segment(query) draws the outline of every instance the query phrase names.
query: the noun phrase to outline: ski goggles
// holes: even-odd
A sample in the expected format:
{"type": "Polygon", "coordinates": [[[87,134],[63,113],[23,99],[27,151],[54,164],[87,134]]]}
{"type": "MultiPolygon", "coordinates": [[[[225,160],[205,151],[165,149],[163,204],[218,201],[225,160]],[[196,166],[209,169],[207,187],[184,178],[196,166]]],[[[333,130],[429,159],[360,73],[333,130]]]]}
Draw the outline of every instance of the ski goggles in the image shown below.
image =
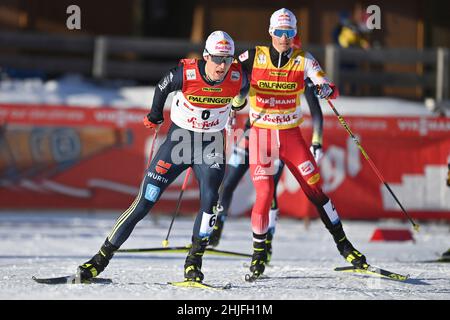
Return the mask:
{"type": "Polygon", "coordinates": [[[294,29],[274,29],[272,32],[273,35],[279,38],[282,38],[284,34],[288,39],[294,38],[296,34],[296,30],[294,29]]]}
{"type": "Polygon", "coordinates": [[[233,56],[224,56],[210,55],[211,59],[214,63],[219,65],[223,63],[227,64],[225,65],[229,65],[233,62],[234,58],[233,56]]]}

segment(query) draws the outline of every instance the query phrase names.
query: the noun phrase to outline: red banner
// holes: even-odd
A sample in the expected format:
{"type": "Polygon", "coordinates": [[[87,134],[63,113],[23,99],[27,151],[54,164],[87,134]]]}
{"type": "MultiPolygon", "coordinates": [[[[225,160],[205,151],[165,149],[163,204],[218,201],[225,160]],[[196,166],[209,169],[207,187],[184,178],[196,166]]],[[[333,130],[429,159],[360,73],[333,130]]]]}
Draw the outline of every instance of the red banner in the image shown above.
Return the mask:
{"type": "MultiPolygon", "coordinates": [[[[140,182],[143,176],[153,135],[142,124],[142,118],[147,112],[141,109],[92,108],[57,106],[0,105],[0,208],[53,208],[126,209],[137,193],[140,182]]],[[[378,117],[344,116],[350,128],[407,211],[414,217],[435,219],[439,218],[450,219],[450,190],[445,183],[447,175],[447,163],[450,152],[450,118],[408,117],[378,117]]],[[[405,218],[402,212],[349,135],[334,116],[326,116],[324,120],[324,157],[319,164],[325,193],[333,200],[341,218],[370,219],[387,217],[405,218]]],[[[286,168],[278,188],[279,203],[282,214],[299,217],[317,217],[316,210],[308,201],[290,172],[286,168]]],[[[254,191],[250,180],[247,176],[237,188],[231,214],[249,213],[254,200],[254,191]]],[[[165,192],[154,210],[160,212],[173,212],[184,177],[183,173],[165,192]]],[[[187,214],[195,212],[198,207],[198,186],[192,177],[188,187],[183,196],[182,212],[187,214]]],[[[166,121],[158,134],[157,146],[164,140],[170,121],[168,112],[165,116],[166,121]]],[[[311,135],[311,123],[308,117],[301,127],[308,142],[311,135]]],[[[244,124],[247,114],[240,114],[238,120],[239,125],[244,124]]]]}
{"type": "MultiPolygon", "coordinates": [[[[141,124],[147,112],[141,109],[88,108],[59,106],[0,105],[1,142],[0,149],[0,207],[5,208],[76,208],[99,209],[113,208],[124,209],[130,204],[136,195],[148,161],[149,151],[153,134],[141,124]]],[[[172,200],[178,198],[178,179],[167,190],[164,197],[154,210],[169,211],[173,209],[172,200]]],[[[158,132],[158,142],[163,141],[169,124],[169,120],[158,132]]],[[[194,213],[196,204],[187,203],[189,209],[194,213]]],[[[196,189],[196,183],[192,183],[192,190],[196,189]]]]}
{"type": "MultiPolygon", "coordinates": [[[[446,186],[447,166],[450,154],[450,118],[392,117],[344,117],[347,123],[372,161],[401,203],[412,216],[418,218],[441,218],[450,219],[450,188],[446,186]]],[[[386,187],[380,180],[351,137],[338,121],[336,117],[326,116],[324,122],[324,157],[320,162],[323,189],[333,201],[340,215],[346,218],[405,218],[405,216],[386,187]]],[[[292,205],[293,201],[301,204],[300,215],[318,216],[313,207],[308,202],[305,196],[295,187],[296,183],[290,174],[284,173],[281,189],[285,186],[279,201],[281,210],[294,215],[298,215],[292,205]]],[[[305,133],[311,131],[309,122],[303,128],[305,133]]]]}

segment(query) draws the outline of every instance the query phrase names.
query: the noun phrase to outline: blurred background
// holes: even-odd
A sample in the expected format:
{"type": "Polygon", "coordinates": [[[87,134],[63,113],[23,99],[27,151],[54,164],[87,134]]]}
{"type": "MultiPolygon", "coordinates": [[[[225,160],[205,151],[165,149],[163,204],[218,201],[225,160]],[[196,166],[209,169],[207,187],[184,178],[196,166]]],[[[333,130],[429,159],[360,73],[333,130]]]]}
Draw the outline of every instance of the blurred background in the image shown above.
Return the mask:
{"type": "MultiPolygon", "coordinates": [[[[236,56],[253,45],[270,44],[268,26],[271,13],[283,6],[296,13],[302,47],[313,54],[340,89],[342,96],[336,101],[336,105],[370,156],[407,209],[416,218],[450,220],[450,189],[447,185],[450,156],[449,90],[450,3],[435,0],[360,1],[356,0],[288,1],[190,1],[186,2],[155,0],[103,1],[72,0],[1,0],[0,9],[0,208],[33,209],[62,208],[125,209],[135,196],[146,162],[152,135],[141,126],[141,119],[149,110],[155,85],[164,73],[183,57],[200,57],[206,36],[218,29],[228,32],[236,42],[236,56]],[[379,16],[368,10],[371,5],[379,6],[379,16]],[[379,28],[370,29],[371,23],[379,28]]],[[[331,112],[323,105],[325,118],[324,129],[325,156],[321,168],[325,191],[334,199],[343,217],[358,219],[405,218],[331,112]]],[[[285,172],[279,190],[281,214],[300,218],[317,216],[289,172],[285,172]]],[[[232,211],[237,215],[250,213],[254,194],[248,176],[240,185],[232,211]]],[[[181,176],[166,192],[155,210],[164,214],[174,209],[182,180],[181,176]]],[[[183,213],[193,213],[197,206],[198,193],[195,180],[191,182],[183,201],[183,213]]],[[[311,139],[311,120],[305,107],[306,122],[303,126],[306,138],[311,139]]],[[[166,121],[158,140],[160,144],[170,121],[166,121]]],[[[245,120],[246,108],[239,118],[241,125],[245,120]]]]}
{"type": "Polygon", "coordinates": [[[331,1],[244,1],[190,1],[182,4],[176,1],[150,0],[135,0],[113,3],[101,0],[97,1],[3,0],[0,5],[1,57],[3,72],[14,74],[14,69],[31,69],[49,77],[73,71],[91,77],[131,79],[153,84],[158,81],[162,73],[181,57],[198,54],[205,39],[212,31],[219,29],[227,31],[239,44],[238,52],[256,43],[269,43],[268,21],[272,12],[283,6],[290,8],[296,15],[299,21],[299,32],[302,44],[315,55],[346,93],[354,95],[386,95],[408,98],[422,101],[426,98],[435,98],[440,103],[448,98],[449,85],[448,76],[450,72],[446,47],[450,47],[450,4],[432,0],[361,1],[357,0],[331,1]],[[71,30],[65,25],[70,15],[65,10],[71,5],[77,5],[80,9],[81,28],[71,30]],[[370,16],[366,11],[367,7],[376,4],[380,9],[380,29],[370,29],[365,25],[370,16]],[[331,45],[341,48],[366,50],[368,52],[332,50],[331,45]],[[442,76],[438,79],[438,67],[442,64],[442,76]]]}

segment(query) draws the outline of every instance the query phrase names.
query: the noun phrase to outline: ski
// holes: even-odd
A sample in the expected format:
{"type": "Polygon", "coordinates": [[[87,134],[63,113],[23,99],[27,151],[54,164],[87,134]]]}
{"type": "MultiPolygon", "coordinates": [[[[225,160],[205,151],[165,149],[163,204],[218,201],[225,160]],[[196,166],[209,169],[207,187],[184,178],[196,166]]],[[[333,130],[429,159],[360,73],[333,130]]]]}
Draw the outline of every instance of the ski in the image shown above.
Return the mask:
{"type": "MultiPolygon", "coordinates": [[[[153,252],[157,253],[161,252],[182,253],[187,253],[191,246],[190,245],[186,246],[168,247],[142,248],[120,249],[115,252],[128,253],[146,253],[153,252]]],[[[213,255],[225,256],[244,257],[252,257],[252,255],[248,254],[230,251],[220,250],[212,248],[206,248],[205,253],[213,255]]]]}
{"type": "Polygon", "coordinates": [[[144,253],[153,252],[158,253],[162,252],[181,253],[185,253],[189,251],[190,247],[191,246],[179,246],[177,247],[165,247],[145,248],[135,248],[123,249],[119,249],[115,252],[122,253],[144,253]]]}
{"type": "Polygon", "coordinates": [[[181,281],[177,282],[157,283],[159,285],[168,285],[177,287],[192,288],[206,289],[215,290],[224,290],[232,288],[231,283],[230,283],[220,286],[213,285],[201,282],[191,281],[181,281]]]}
{"type": "Polygon", "coordinates": [[[91,278],[93,279],[82,280],[74,274],[75,275],[64,276],[60,277],[46,278],[38,278],[34,276],[32,278],[35,282],[43,284],[48,284],[52,285],[61,284],[111,284],[113,280],[106,278],[91,278]]]}
{"type": "Polygon", "coordinates": [[[353,266],[340,267],[336,267],[333,271],[345,272],[349,272],[362,274],[379,276],[385,278],[392,279],[390,280],[404,281],[408,279],[410,275],[403,275],[396,273],[383,269],[369,265],[368,264],[367,268],[357,268],[353,266]]]}
{"type": "Polygon", "coordinates": [[[211,254],[225,256],[229,256],[244,257],[251,258],[252,256],[252,254],[248,254],[244,253],[229,251],[221,250],[210,248],[206,248],[206,251],[204,252],[211,254]]]}

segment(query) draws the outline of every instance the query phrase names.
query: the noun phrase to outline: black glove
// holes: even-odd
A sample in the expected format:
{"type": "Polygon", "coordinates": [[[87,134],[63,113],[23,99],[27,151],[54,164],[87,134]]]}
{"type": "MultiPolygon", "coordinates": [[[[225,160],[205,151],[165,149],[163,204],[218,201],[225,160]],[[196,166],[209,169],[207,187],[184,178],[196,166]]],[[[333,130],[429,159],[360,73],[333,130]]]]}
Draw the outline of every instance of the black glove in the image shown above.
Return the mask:
{"type": "Polygon", "coordinates": [[[163,119],[162,115],[158,116],[155,116],[154,113],[150,112],[149,112],[146,117],[151,123],[159,125],[160,124],[164,121],[164,117],[163,119]]]}
{"type": "Polygon", "coordinates": [[[234,111],[239,111],[243,109],[246,105],[247,103],[247,99],[245,98],[243,98],[239,95],[238,95],[233,98],[232,103],[231,109],[234,111]]]}

